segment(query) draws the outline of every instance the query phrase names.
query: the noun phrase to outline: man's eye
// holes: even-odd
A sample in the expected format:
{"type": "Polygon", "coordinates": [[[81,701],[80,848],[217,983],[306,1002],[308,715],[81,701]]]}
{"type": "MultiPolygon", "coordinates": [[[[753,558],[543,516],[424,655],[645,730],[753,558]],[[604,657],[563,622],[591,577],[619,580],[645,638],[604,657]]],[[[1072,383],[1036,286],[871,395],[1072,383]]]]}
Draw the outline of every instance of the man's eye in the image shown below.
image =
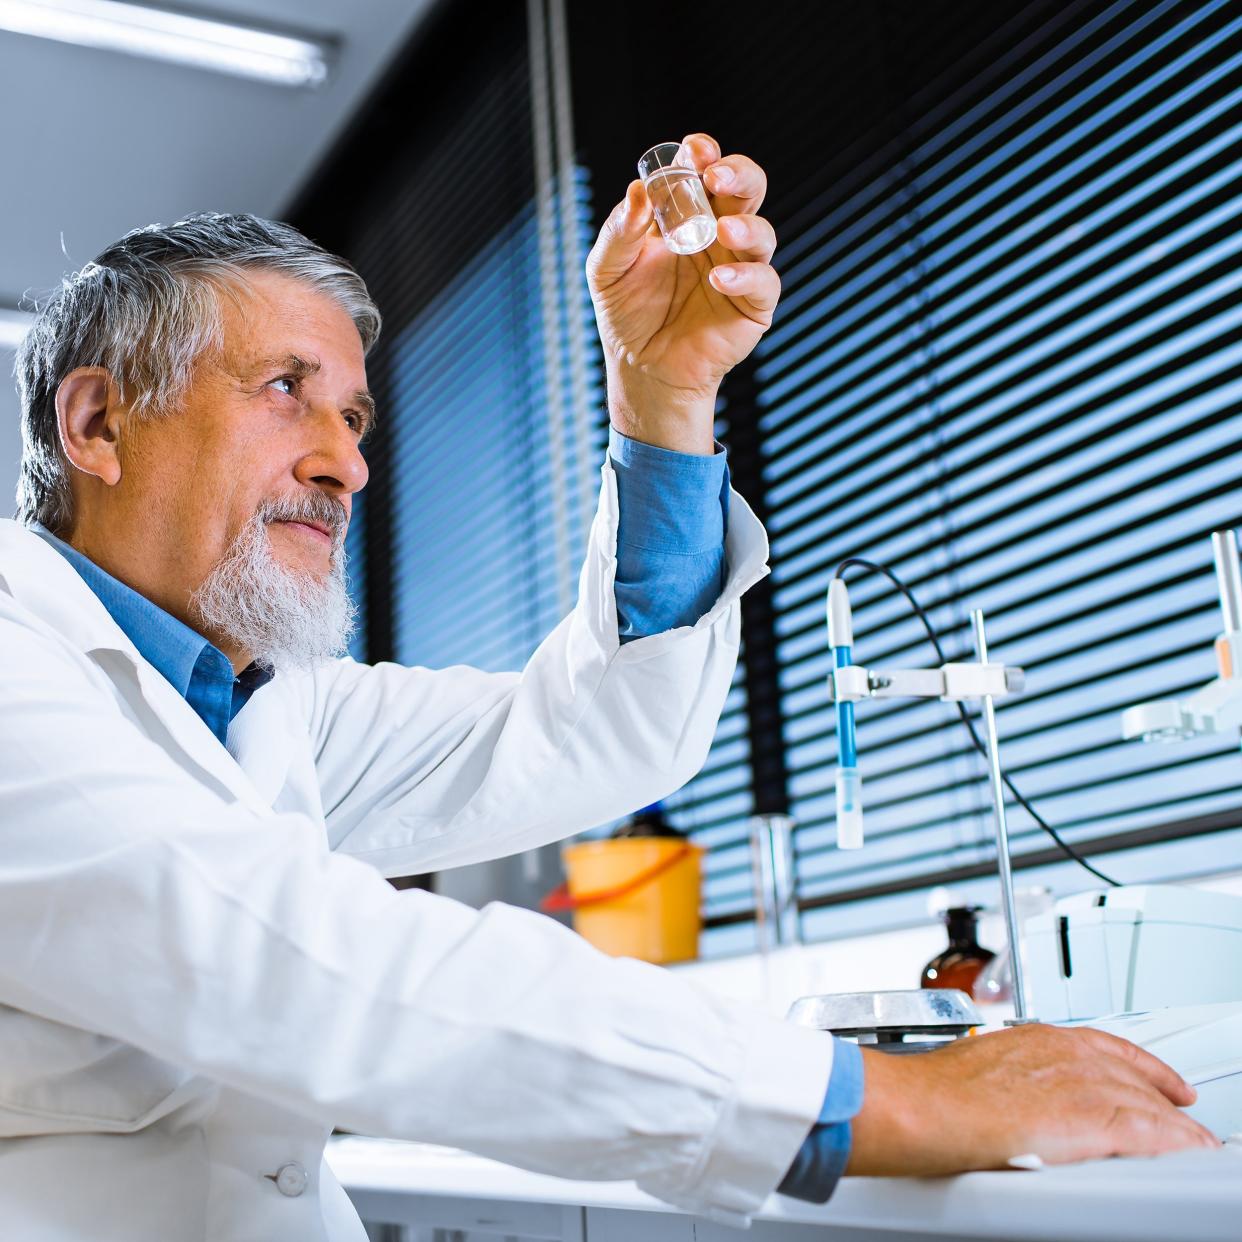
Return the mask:
{"type": "Polygon", "coordinates": [[[287,390],[281,388],[281,391],[285,391],[287,395],[293,395],[296,388],[296,380],[288,376],[280,377],[269,382],[269,386],[288,385],[287,390]]]}

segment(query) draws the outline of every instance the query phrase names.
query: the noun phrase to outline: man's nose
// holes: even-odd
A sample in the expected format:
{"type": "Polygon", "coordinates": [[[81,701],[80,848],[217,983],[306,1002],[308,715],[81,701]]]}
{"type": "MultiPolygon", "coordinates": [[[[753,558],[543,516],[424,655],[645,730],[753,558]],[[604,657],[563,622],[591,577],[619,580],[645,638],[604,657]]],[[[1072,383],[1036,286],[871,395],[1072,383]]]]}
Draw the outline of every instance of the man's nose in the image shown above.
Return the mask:
{"type": "Polygon", "coordinates": [[[313,427],[309,449],[300,458],[295,469],[295,476],[301,482],[335,493],[352,494],[361,490],[368,480],[369,472],[366,462],[358,446],[358,437],[341,412],[332,403],[325,402],[312,405],[309,422],[313,427]]]}

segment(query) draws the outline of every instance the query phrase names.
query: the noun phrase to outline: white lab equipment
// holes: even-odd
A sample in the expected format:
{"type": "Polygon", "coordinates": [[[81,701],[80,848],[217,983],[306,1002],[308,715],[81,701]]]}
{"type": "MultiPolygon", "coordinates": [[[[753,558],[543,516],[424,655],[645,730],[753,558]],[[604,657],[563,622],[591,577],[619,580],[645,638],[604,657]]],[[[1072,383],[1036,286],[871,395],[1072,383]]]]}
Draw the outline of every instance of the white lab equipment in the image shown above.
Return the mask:
{"type": "Polygon", "coordinates": [[[1123,730],[1125,738],[1149,741],[1177,741],[1203,734],[1219,733],[1242,728],[1242,627],[1242,579],[1236,535],[1233,530],[1213,532],[1212,540],[1223,621],[1223,633],[1216,639],[1215,646],[1219,676],[1184,700],[1155,700],[1137,704],[1123,713],[1123,730]]]}
{"type": "Polygon", "coordinates": [[[1026,970],[1031,999],[1043,1020],[1092,1019],[1104,1014],[1132,1013],[1157,1007],[1192,1006],[1222,1002],[1242,1002],[1242,897],[1176,885],[1138,885],[1082,893],[1059,900],[1051,911],[1031,918],[1025,928],[1026,970]]]}
{"type": "Polygon", "coordinates": [[[708,248],[717,239],[717,221],[691,153],[683,143],[657,143],[638,160],[638,172],[650,200],[655,218],[668,249],[679,255],[690,255],[708,248]]]}

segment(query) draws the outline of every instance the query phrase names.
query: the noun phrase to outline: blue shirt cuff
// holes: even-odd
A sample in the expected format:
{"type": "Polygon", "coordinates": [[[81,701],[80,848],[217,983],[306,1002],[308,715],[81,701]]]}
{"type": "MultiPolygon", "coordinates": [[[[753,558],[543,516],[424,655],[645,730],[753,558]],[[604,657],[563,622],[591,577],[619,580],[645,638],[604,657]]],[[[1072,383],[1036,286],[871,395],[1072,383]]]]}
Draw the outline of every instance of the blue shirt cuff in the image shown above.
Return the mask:
{"type": "Polygon", "coordinates": [[[845,1169],[850,1155],[852,1134],[851,1120],[861,1108],[863,1096],[863,1068],[861,1052],[855,1043],[835,1038],[834,1060],[827,1090],[818,1119],[796,1156],[793,1164],[778,1187],[778,1192],[809,1202],[823,1203],[828,1201],[845,1169]]]}
{"type": "Polygon", "coordinates": [[[619,511],[615,592],[622,643],[695,622],[711,607],[723,588],[729,476],[724,450],[706,457],[672,451],[633,440],[611,428],[608,449],[617,481],[619,511]]]}

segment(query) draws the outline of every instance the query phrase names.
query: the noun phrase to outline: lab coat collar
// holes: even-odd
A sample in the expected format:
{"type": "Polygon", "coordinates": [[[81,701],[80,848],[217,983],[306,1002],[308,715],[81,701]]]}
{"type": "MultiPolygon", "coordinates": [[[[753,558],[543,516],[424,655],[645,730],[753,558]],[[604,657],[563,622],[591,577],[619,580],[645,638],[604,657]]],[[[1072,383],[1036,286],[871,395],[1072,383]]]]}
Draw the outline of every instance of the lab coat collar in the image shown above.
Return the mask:
{"type": "Polygon", "coordinates": [[[267,814],[283,783],[291,758],[291,731],[288,720],[278,719],[284,696],[272,694],[270,688],[259,691],[233,721],[227,750],[184,698],[144,657],[70,563],[32,530],[12,519],[0,519],[0,578],[13,598],[99,667],[113,682],[117,680],[114,661],[98,658],[106,652],[118,652],[133,669],[144,704],[155,713],[185,757],[233,798],[267,814]]]}
{"type": "Polygon", "coordinates": [[[103,604],[68,561],[31,529],[13,520],[0,520],[0,574],[10,593],[23,607],[53,625],[58,634],[85,655],[100,650],[119,651],[136,663],[143,662],[138,649],[112,618],[103,604]]]}

